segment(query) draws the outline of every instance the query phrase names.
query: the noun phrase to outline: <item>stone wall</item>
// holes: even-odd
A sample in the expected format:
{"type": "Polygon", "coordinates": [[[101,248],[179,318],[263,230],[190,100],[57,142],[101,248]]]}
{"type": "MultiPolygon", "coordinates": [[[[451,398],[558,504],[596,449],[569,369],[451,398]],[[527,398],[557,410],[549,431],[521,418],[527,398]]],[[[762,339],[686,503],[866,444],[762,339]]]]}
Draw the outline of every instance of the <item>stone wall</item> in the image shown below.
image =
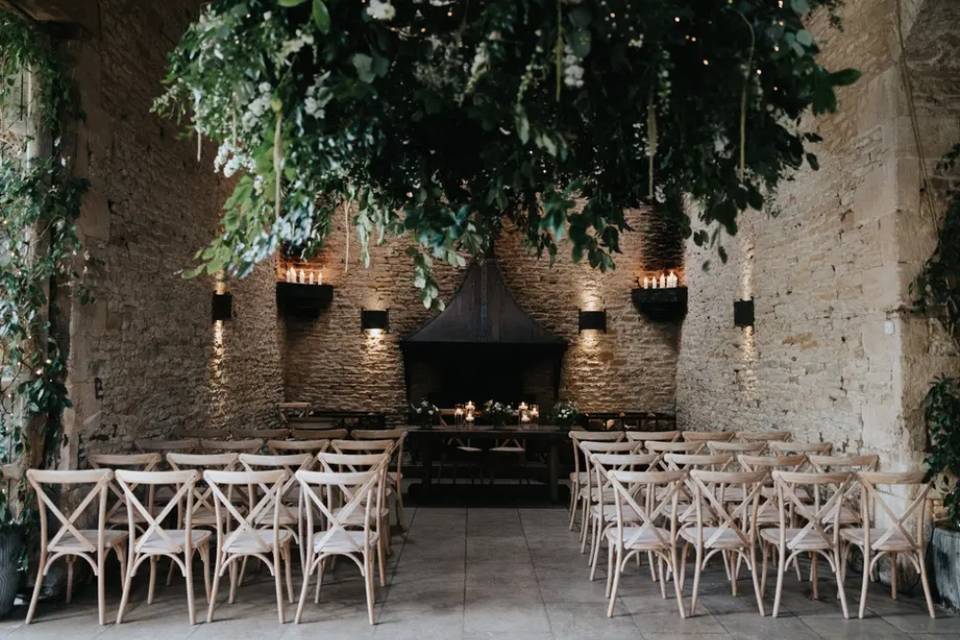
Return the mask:
{"type": "Polygon", "coordinates": [[[160,4],[107,0],[81,3],[47,3],[52,18],[79,23],[79,37],[69,44],[84,118],[75,131],[74,173],[91,181],[78,224],[92,265],[88,279],[96,300],[90,305],[69,301],[70,360],[68,384],[75,408],[64,417],[68,444],[64,464],[75,464],[77,452],[92,440],[97,447],[124,448],[134,438],[207,428],[250,428],[275,424],[275,405],[282,397],[282,380],[272,271],[267,265],[245,281],[231,284],[236,319],[216,324],[211,319],[211,297],[215,284],[210,278],[184,279],[179,271],[191,265],[194,252],[213,237],[226,189],[211,169],[212,149],[204,148],[204,159],[198,164],[195,142],[178,139],[178,128],[150,113],[152,100],[160,93],[166,54],[198,12],[200,1],[176,0],[160,4]],[[61,4],[66,15],[55,13],[61,4]]]}
{"type": "MultiPolygon", "coordinates": [[[[561,255],[551,268],[548,260],[528,255],[514,229],[506,229],[497,243],[496,252],[506,283],[520,307],[550,332],[569,341],[562,368],[561,397],[572,399],[584,410],[634,410],[673,411],[678,324],[651,323],[632,306],[630,292],[640,271],[679,265],[682,250],[664,225],[637,211],[629,216],[636,231],[624,236],[617,269],[604,275],[569,259],[569,244],[561,244],[561,255]],[[578,310],[607,309],[607,333],[578,332],[578,310]]],[[[412,283],[411,263],[403,240],[374,248],[369,270],[358,263],[358,248],[352,240],[350,269],[344,269],[345,233],[340,219],[327,246],[314,262],[323,267],[325,280],[336,286],[332,306],[312,322],[285,320],[284,378],[287,400],[308,400],[324,407],[394,412],[397,417],[405,410],[406,394],[399,340],[419,328],[432,316],[421,304],[412,283]],[[379,336],[360,332],[360,309],[390,309],[390,332],[379,336]]],[[[450,300],[464,274],[443,264],[436,267],[442,300],[450,300]]]]}
{"type": "MultiPolygon", "coordinates": [[[[899,466],[917,462],[924,440],[917,407],[934,373],[957,369],[957,355],[933,322],[910,314],[908,286],[935,245],[933,215],[921,209],[917,147],[900,70],[895,1],[856,0],[845,3],[843,33],[830,29],[821,15],[812,24],[824,44],[824,63],[831,68],[855,66],[864,72],[857,85],[841,90],[839,112],[810,122],[826,140],[819,147],[820,171],[803,170],[781,189],[773,208],[777,216],[754,212],[746,215],[737,237],[723,240],[732,257],[726,265],[691,244],[687,250],[690,313],[683,327],[677,376],[678,417],[683,427],[697,429],[789,429],[800,440],[833,441],[839,450],[871,450],[882,454],[885,464],[899,466]],[[733,327],[733,300],[753,297],[755,303],[756,325],[744,329],[733,327]],[[714,267],[706,273],[695,266],[710,258],[714,267]]],[[[960,135],[956,113],[958,77],[949,49],[956,50],[957,3],[935,0],[904,3],[904,30],[911,70],[926,69],[915,90],[923,158],[929,167],[960,135]],[[953,95],[953,113],[945,106],[953,95]]]]}

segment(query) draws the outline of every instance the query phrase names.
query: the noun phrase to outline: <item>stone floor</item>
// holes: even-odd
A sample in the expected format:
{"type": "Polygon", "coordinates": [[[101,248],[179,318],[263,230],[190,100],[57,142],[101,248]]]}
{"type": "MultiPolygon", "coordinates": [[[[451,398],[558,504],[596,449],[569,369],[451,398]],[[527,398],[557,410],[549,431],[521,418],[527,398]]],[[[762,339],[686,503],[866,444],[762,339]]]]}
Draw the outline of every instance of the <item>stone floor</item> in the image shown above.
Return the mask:
{"type": "MultiPolygon", "coordinates": [[[[812,601],[798,582],[789,578],[780,619],[758,617],[747,579],[739,597],[733,599],[719,569],[709,573],[702,587],[702,607],[694,618],[680,620],[673,599],[662,600],[645,567],[641,573],[634,570],[624,577],[614,617],[607,619],[602,580],[590,584],[574,535],[567,531],[564,509],[408,509],[408,535],[396,540],[387,589],[379,590],[376,627],[367,624],[362,585],[353,566],[341,562],[323,589],[319,606],[308,600],[302,625],[277,623],[271,579],[260,573],[240,590],[237,604],[219,606],[214,624],[188,625],[183,584],[159,589],[157,602],[147,607],[142,584],[123,625],[97,626],[94,596],[89,588],[69,606],[52,601],[41,605],[36,622],[28,627],[22,624],[24,608],[19,606],[0,626],[0,638],[114,639],[250,639],[293,640],[302,638],[475,639],[619,638],[665,640],[673,638],[811,640],[822,638],[866,638],[877,640],[960,638],[960,618],[938,609],[939,619],[930,621],[918,599],[904,596],[895,603],[878,587],[869,600],[867,619],[845,621],[834,598],[812,601]]],[[[120,596],[115,587],[108,595],[108,611],[114,616],[120,596]]],[[[847,591],[852,603],[857,589],[851,584],[847,591]]],[[[820,593],[830,592],[826,580],[820,593]]],[[[293,606],[286,615],[292,620],[293,606]]]]}

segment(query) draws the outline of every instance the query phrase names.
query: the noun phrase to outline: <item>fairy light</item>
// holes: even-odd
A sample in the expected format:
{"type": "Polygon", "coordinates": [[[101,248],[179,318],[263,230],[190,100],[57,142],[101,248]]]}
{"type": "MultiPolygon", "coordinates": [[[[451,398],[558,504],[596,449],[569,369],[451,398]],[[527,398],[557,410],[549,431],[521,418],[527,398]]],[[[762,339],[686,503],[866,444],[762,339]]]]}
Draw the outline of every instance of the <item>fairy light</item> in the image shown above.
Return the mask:
{"type": "Polygon", "coordinates": [[[704,58],[703,61],[702,60],[704,66],[709,66],[709,60],[706,58],[704,58]]]}

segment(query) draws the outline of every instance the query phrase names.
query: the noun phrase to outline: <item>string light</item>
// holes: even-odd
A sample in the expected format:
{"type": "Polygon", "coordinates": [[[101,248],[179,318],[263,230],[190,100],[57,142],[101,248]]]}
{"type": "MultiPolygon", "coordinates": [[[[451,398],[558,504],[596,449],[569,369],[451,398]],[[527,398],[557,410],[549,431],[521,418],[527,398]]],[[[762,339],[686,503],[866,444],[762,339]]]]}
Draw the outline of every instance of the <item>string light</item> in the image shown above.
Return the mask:
{"type": "Polygon", "coordinates": [[[709,60],[706,58],[704,58],[703,61],[703,65],[705,66],[709,66],[709,60]]]}

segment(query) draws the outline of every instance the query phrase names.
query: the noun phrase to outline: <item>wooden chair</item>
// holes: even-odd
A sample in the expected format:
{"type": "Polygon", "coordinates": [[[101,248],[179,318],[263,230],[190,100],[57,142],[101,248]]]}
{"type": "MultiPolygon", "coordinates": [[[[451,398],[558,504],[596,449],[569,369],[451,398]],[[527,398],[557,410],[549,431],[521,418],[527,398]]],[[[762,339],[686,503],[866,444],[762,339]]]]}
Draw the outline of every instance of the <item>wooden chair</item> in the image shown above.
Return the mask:
{"type": "MultiPolygon", "coordinates": [[[[124,611],[129,600],[133,579],[139,566],[145,561],[150,560],[150,574],[147,601],[150,605],[154,600],[156,565],[160,557],[170,558],[171,562],[180,568],[186,584],[189,623],[196,624],[192,565],[195,552],[199,553],[203,565],[205,594],[208,601],[210,597],[209,553],[210,531],[194,530],[191,515],[195,485],[200,476],[196,470],[176,471],[141,471],[120,469],[115,472],[116,481],[123,491],[128,519],[129,551],[121,601],[116,620],[117,625],[122,624],[124,611]],[[171,498],[164,507],[155,512],[150,505],[145,506],[136,493],[137,487],[144,485],[151,488],[161,485],[176,487],[171,498]],[[175,509],[185,513],[184,527],[176,529],[165,529],[163,523],[169,519],[175,509]],[[138,537],[138,529],[144,530],[138,537]]],[[[147,495],[155,494],[151,489],[147,495]]]]}
{"type": "Polygon", "coordinates": [[[832,443],[824,442],[803,442],[781,441],[769,441],[768,446],[769,452],[775,455],[803,454],[808,455],[827,455],[831,453],[833,447],[832,443]]]}
{"type": "Polygon", "coordinates": [[[191,438],[187,439],[168,440],[162,439],[140,439],[135,441],[136,448],[143,452],[155,452],[165,454],[170,452],[185,453],[193,453],[199,450],[200,446],[200,441],[196,438],[191,438]]]}
{"type": "MultiPolygon", "coordinates": [[[[168,465],[175,471],[194,469],[201,473],[209,469],[227,471],[232,471],[236,469],[239,461],[237,453],[205,454],[190,454],[168,453],[166,457],[168,465]]],[[[195,486],[192,501],[193,508],[191,514],[192,523],[194,527],[215,527],[217,521],[212,491],[211,487],[199,483],[195,486]]],[[[185,514],[179,514],[178,519],[180,523],[184,522],[185,514]]]]}
{"type": "MultiPolygon", "coordinates": [[[[302,497],[294,475],[296,471],[312,469],[315,460],[314,456],[308,453],[299,454],[274,455],[239,454],[239,462],[247,472],[281,469],[288,471],[288,477],[281,491],[278,507],[281,511],[278,520],[278,525],[283,529],[290,531],[299,550],[301,567],[305,564],[304,543],[304,525],[302,515],[302,497]]],[[[271,488],[264,484],[248,487],[248,509],[252,510],[261,496],[266,494],[271,488]]],[[[261,527],[268,527],[274,515],[269,509],[261,512],[254,523],[261,527]]],[[[241,584],[243,571],[241,571],[241,584]]]]}
{"type": "Polygon", "coordinates": [[[707,441],[707,449],[714,454],[727,454],[733,456],[736,465],[736,456],[744,454],[749,455],[758,455],[766,449],[767,445],[765,441],[750,441],[746,442],[726,441],[707,441]]]}
{"type": "Polygon", "coordinates": [[[259,453],[262,449],[264,444],[264,440],[257,438],[256,439],[236,440],[223,440],[201,439],[201,450],[205,452],[216,453],[225,453],[229,452],[254,454],[259,453]]]}
{"type": "Polygon", "coordinates": [[[706,446],[706,441],[677,441],[673,442],[663,441],[644,441],[643,446],[647,452],[656,454],[660,457],[655,465],[665,470],[667,466],[664,456],[671,454],[697,454],[704,450],[706,446]]]}
{"type": "MultiPolygon", "coordinates": [[[[605,472],[612,470],[641,471],[646,470],[656,459],[656,455],[646,453],[616,452],[614,453],[594,453],[590,455],[590,466],[594,470],[591,494],[595,496],[610,496],[609,500],[597,500],[590,506],[589,515],[591,529],[590,580],[594,580],[599,558],[599,550],[609,528],[615,526],[616,516],[612,496],[613,489],[605,472]]],[[[624,511],[624,520],[633,523],[639,521],[639,515],[628,509],[624,511]]]]}
{"type": "Polygon", "coordinates": [[[234,436],[241,440],[246,439],[273,440],[278,440],[287,439],[291,433],[289,428],[259,429],[254,428],[235,432],[234,436]]]}
{"type": "Polygon", "coordinates": [[[400,527],[404,528],[404,512],[402,482],[403,477],[402,468],[404,453],[404,446],[407,433],[406,429],[354,429],[351,434],[352,439],[360,441],[377,441],[387,439],[393,441],[392,455],[393,470],[388,469],[386,473],[387,483],[386,494],[387,500],[395,502],[397,522],[400,527]]]}
{"type": "Polygon", "coordinates": [[[621,441],[624,437],[623,432],[597,432],[581,430],[572,430],[568,434],[571,441],[574,466],[574,470],[569,474],[570,488],[570,497],[569,510],[570,514],[569,525],[569,531],[574,529],[579,503],[581,490],[584,485],[590,482],[590,475],[585,469],[586,463],[581,463],[585,454],[580,448],[580,443],[586,441],[610,442],[621,441]]]}
{"type": "Polygon", "coordinates": [[[267,450],[276,455],[284,455],[296,453],[308,453],[314,455],[322,451],[326,451],[329,446],[329,440],[320,439],[318,440],[268,440],[266,443],[267,450]]]}
{"type": "Polygon", "coordinates": [[[640,447],[639,443],[620,440],[612,441],[587,441],[580,442],[579,446],[584,456],[585,470],[591,480],[584,485],[585,491],[581,490],[580,498],[581,524],[580,538],[581,546],[581,553],[585,553],[588,538],[589,522],[589,512],[592,505],[604,499],[611,504],[613,500],[613,488],[608,488],[606,494],[597,494],[593,489],[592,455],[596,453],[636,453],[640,447]]]}
{"type": "MultiPolygon", "coordinates": [[[[163,459],[159,452],[135,454],[90,454],[87,458],[90,465],[94,469],[129,470],[150,472],[158,469],[163,459]]],[[[107,527],[126,527],[128,522],[128,513],[126,509],[126,500],[123,492],[118,483],[113,482],[108,486],[116,499],[108,508],[106,519],[107,527]]],[[[147,509],[150,513],[154,513],[154,487],[150,485],[146,487],[147,493],[146,497],[147,509]]],[[[132,515],[135,520],[141,519],[139,512],[132,515]]]]}
{"type": "Polygon", "coordinates": [[[738,431],[735,435],[735,439],[745,442],[789,441],[792,437],[791,431],[738,431]]]}
{"type": "Polygon", "coordinates": [[[659,441],[673,442],[679,440],[681,435],[680,431],[675,430],[671,431],[625,431],[626,439],[634,442],[659,441]]]}
{"type": "Polygon", "coordinates": [[[725,441],[730,441],[736,436],[736,432],[728,431],[682,431],[683,440],[687,442],[725,441]]]}
{"type": "Polygon", "coordinates": [[[806,456],[814,471],[825,473],[830,472],[848,472],[853,473],[878,471],[880,458],[877,454],[823,455],[810,454],[806,456]]]}
{"type": "Polygon", "coordinates": [[[776,547],[778,556],[777,583],[772,617],[778,617],[786,566],[801,554],[806,553],[810,554],[812,564],[811,573],[813,597],[818,598],[817,559],[820,555],[825,558],[834,573],[844,618],[849,618],[841,571],[841,559],[840,530],[838,516],[852,475],[846,473],[823,473],[793,472],[774,470],[772,474],[777,491],[779,526],[760,529],[760,539],[767,544],[762,545],[763,574],[767,574],[767,545],[776,547]],[[814,503],[810,504],[798,495],[798,488],[804,488],[814,499],[814,503]],[[795,517],[804,523],[803,528],[790,521],[795,517]],[[830,491],[829,498],[821,499],[826,489],[830,491]]]}
{"type": "Polygon", "coordinates": [[[294,537],[290,531],[280,527],[279,520],[281,512],[280,500],[290,474],[284,468],[267,471],[204,471],[203,478],[213,493],[216,515],[217,546],[214,576],[206,622],[212,622],[220,579],[226,570],[230,569],[230,604],[234,603],[237,586],[237,562],[252,557],[260,560],[274,577],[278,617],[281,624],[285,622],[281,571],[285,565],[287,597],[293,603],[293,593],[290,544],[294,537]],[[230,487],[266,486],[266,491],[247,513],[242,514],[232,502],[230,487]],[[264,513],[272,513],[272,524],[268,527],[260,527],[264,513]]]}
{"type": "Polygon", "coordinates": [[[72,598],[74,563],[79,557],[88,563],[97,579],[99,624],[106,624],[105,593],[105,560],[111,550],[115,553],[121,565],[121,575],[125,574],[125,550],[128,537],[128,532],[106,529],[106,509],[110,483],[113,478],[113,471],[106,469],[83,470],[79,471],[28,469],[26,473],[27,480],[37,495],[40,520],[40,544],[36,579],[26,618],[26,625],[32,623],[44,578],[55,561],[63,557],[67,563],[66,603],[70,603],[72,598]],[[75,485],[92,485],[69,515],[65,515],[54,503],[43,487],[47,485],[62,486],[75,485]],[[82,520],[90,506],[95,506],[97,515],[97,529],[82,529],[82,520]],[[49,537],[48,510],[61,525],[53,536],[49,537]]]}
{"type": "Polygon", "coordinates": [[[680,533],[685,542],[682,555],[680,576],[681,588],[685,571],[688,548],[692,544],[696,553],[690,613],[695,614],[701,573],[713,555],[721,554],[731,585],[732,596],[736,597],[739,569],[742,561],[750,571],[759,613],[765,616],[759,579],[759,568],[756,561],[756,544],[757,536],[756,513],[761,495],[761,489],[767,476],[767,471],[739,472],[717,471],[694,469],[688,473],[694,489],[695,524],[683,528],[680,533]],[[737,488],[740,498],[731,509],[731,502],[727,497],[730,488],[737,488]]]}
{"type": "Polygon", "coordinates": [[[890,591],[892,599],[897,600],[898,576],[898,558],[902,555],[908,558],[919,574],[930,618],[936,618],[929,585],[925,561],[927,539],[923,532],[927,520],[926,505],[930,484],[925,478],[925,472],[920,470],[905,472],[861,472],[857,474],[862,493],[860,498],[862,520],[859,527],[846,527],[840,530],[840,535],[846,547],[843,554],[843,566],[845,570],[848,553],[855,546],[863,555],[862,582],[858,617],[863,619],[868,591],[868,577],[883,557],[888,557],[890,564],[890,591]],[[908,491],[912,496],[907,498],[906,507],[898,509],[892,506],[896,493],[902,494],[908,491]],[[886,523],[882,526],[873,522],[871,514],[883,513],[886,523]]]}
{"type": "Polygon", "coordinates": [[[308,504],[306,509],[307,525],[307,562],[305,566],[303,583],[295,618],[296,623],[300,623],[310,579],[314,572],[318,573],[315,601],[318,602],[324,562],[328,557],[345,556],[358,566],[365,585],[369,623],[374,625],[375,588],[373,578],[373,565],[375,550],[380,549],[377,531],[370,526],[383,506],[383,492],[377,488],[384,484],[383,478],[388,458],[384,457],[379,466],[362,472],[299,471],[296,475],[308,504]],[[319,512],[324,529],[315,532],[314,510],[319,512]],[[358,529],[353,523],[360,521],[361,525],[358,529]]]}
{"type": "Polygon", "coordinates": [[[607,593],[609,600],[607,615],[612,616],[621,574],[632,556],[643,553],[651,553],[658,558],[660,588],[662,597],[666,598],[664,564],[672,572],[676,599],[681,618],[685,618],[685,608],[678,578],[677,543],[677,510],[680,488],[686,476],[685,471],[624,471],[612,470],[605,473],[614,491],[614,504],[616,516],[616,525],[607,531],[608,554],[607,593]],[[626,509],[634,511],[640,520],[632,525],[625,516],[626,509]],[[659,492],[664,498],[656,501],[653,497],[659,492]],[[643,506],[636,500],[640,496],[643,506]]]}
{"type": "Polygon", "coordinates": [[[299,429],[295,428],[291,430],[291,435],[293,439],[308,440],[327,440],[344,439],[348,437],[349,433],[347,429],[343,428],[309,429],[299,429]]]}

